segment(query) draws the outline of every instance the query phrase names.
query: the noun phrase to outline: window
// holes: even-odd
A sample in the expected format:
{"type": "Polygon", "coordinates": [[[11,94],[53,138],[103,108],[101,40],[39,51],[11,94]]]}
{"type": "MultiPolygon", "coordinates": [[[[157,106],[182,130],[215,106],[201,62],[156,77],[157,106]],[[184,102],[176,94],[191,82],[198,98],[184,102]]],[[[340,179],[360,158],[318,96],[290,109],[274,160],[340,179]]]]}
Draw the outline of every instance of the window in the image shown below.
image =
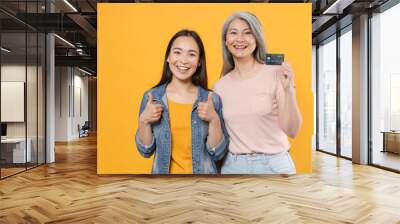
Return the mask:
{"type": "Polygon", "coordinates": [[[342,35],[340,37],[340,140],[340,154],[345,157],[352,158],[352,38],[351,25],[348,28],[344,30],[342,35]]]}
{"type": "Polygon", "coordinates": [[[394,132],[400,130],[400,102],[399,98],[400,94],[400,64],[398,60],[398,55],[400,51],[399,38],[400,40],[400,34],[396,28],[400,19],[400,4],[399,4],[379,14],[375,14],[371,19],[371,61],[371,97],[370,101],[371,107],[371,130],[372,150],[371,159],[373,164],[396,170],[400,170],[400,150],[397,153],[396,149],[400,149],[400,136],[400,132],[394,132]],[[389,149],[389,145],[393,146],[393,149],[389,149]]]}
{"type": "Polygon", "coordinates": [[[336,153],[336,36],[334,36],[321,45],[319,45],[318,52],[318,91],[318,149],[324,151],[332,153],[336,153]]]}

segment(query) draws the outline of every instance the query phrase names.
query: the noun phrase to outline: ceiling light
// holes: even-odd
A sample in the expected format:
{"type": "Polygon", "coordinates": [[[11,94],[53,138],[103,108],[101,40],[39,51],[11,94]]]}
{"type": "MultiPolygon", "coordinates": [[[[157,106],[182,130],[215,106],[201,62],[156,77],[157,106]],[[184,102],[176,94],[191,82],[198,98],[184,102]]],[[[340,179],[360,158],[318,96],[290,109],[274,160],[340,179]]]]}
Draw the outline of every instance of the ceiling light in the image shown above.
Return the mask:
{"type": "Polygon", "coordinates": [[[78,71],[79,70],[84,73],[88,75],[92,76],[93,74],[89,72],[78,67],[78,71]]]}
{"type": "Polygon", "coordinates": [[[1,51],[3,51],[7,53],[10,53],[12,51],[4,47],[1,47],[1,51]]]}
{"type": "Polygon", "coordinates": [[[337,0],[326,9],[324,11],[322,14],[326,15],[327,14],[340,14],[344,12],[342,11],[356,0],[337,0]]]}
{"type": "Polygon", "coordinates": [[[78,10],[69,2],[67,1],[69,0],[64,0],[64,1],[74,12],[78,12],[78,10]]]}
{"type": "Polygon", "coordinates": [[[74,48],[75,48],[75,45],[74,45],[65,39],[60,36],[56,34],[53,35],[68,45],[74,48]]]}

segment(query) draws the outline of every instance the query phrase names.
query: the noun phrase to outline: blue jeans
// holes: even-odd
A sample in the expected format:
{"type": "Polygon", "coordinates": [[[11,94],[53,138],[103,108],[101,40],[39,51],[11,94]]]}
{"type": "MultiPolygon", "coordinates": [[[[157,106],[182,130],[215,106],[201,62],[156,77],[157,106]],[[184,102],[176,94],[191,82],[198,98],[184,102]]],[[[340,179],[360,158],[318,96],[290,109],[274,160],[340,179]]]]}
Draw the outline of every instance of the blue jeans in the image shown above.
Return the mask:
{"type": "Polygon", "coordinates": [[[223,164],[221,171],[222,174],[296,174],[296,169],[290,155],[287,151],[276,154],[233,154],[229,152],[223,164]]]}

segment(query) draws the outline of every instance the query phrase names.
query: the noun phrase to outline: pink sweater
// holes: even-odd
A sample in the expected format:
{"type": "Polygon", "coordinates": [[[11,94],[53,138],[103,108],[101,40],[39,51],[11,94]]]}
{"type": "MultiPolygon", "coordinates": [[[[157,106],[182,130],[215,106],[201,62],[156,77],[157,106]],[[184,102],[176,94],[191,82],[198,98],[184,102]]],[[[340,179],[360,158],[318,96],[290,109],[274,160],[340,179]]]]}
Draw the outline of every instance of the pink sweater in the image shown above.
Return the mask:
{"type": "Polygon", "coordinates": [[[277,79],[277,73],[279,70],[280,66],[265,65],[262,71],[258,74],[250,79],[242,80],[234,79],[228,74],[219,80],[214,86],[214,91],[219,94],[222,100],[223,108],[223,114],[227,130],[230,136],[229,151],[235,154],[240,153],[245,153],[260,152],[270,154],[278,153],[290,149],[290,144],[286,135],[280,126],[278,118],[278,104],[279,98],[277,92],[283,91],[277,79]]]}

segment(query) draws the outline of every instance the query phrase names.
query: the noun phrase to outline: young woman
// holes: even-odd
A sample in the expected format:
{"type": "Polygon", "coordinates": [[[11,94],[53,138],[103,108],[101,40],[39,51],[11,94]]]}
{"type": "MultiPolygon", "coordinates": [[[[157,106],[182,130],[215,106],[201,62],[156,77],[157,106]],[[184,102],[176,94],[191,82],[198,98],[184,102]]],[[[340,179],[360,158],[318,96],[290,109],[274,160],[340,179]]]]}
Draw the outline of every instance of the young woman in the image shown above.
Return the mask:
{"type": "Polygon", "coordinates": [[[213,174],[217,173],[215,162],[224,156],[228,140],[222,115],[222,105],[218,95],[207,90],[206,58],[203,44],[199,36],[196,32],[188,30],[181,30],[174,35],[167,46],[161,80],[156,86],[145,93],[140,106],[139,123],[136,135],[136,145],[141,155],[147,158],[155,153],[152,169],[152,174],[213,174]]]}
{"type": "Polygon", "coordinates": [[[301,125],[301,115],[297,106],[293,72],[289,64],[285,62],[281,65],[265,65],[266,49],[261,24],[255,15],[248,12],[240,12],[232,15],[224,22],[222,33],[223,67],[221,77],[214,87],[215,92],[220,95],[224,108],[223,113],[227,130],[230,137],[229,152],[223,164],[221,172],[225,174],[293,174],[297,172],[288,151],[290,147],[288,136],[294,138],[297,134],[301,125]]]}

